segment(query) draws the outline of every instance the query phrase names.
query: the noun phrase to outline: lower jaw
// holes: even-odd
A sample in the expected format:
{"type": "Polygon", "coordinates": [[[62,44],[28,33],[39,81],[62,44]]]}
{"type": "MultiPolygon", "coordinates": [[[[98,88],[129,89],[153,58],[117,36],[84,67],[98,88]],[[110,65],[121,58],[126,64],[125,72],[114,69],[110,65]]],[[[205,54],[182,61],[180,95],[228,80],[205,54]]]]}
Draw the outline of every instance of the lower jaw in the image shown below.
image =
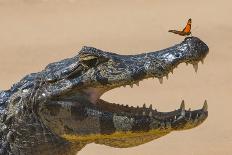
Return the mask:
{"type": "Polygon", "coordinates": [[[107,141],[113,140],[114,141],[114,145],[118,140],[118,146],[132,144],[133,141],[133,146],[137,146],[134,144],[140,145],[141,143],[141,141],[150,141],[161,137],[171,132],[171,130],[167,130],[153,129],[146,132],[139,132],[123,131],[117,131],[113,133],[109,134],[104,134],[98,133],[85,135],[73,134],[65,134],[60,137],[62,137],[68,141],[73,143],[78,142],[92,143],[93,142],[103,143],[107,141]],[[122,140],[127,141],[127,144],[122,144],[122,140]],[[137,140],[137,142],[134,140],[139,138],[140,139],[139,143],[137,140]],[[128,140],[132,142],[128,144],[128,140]]]}

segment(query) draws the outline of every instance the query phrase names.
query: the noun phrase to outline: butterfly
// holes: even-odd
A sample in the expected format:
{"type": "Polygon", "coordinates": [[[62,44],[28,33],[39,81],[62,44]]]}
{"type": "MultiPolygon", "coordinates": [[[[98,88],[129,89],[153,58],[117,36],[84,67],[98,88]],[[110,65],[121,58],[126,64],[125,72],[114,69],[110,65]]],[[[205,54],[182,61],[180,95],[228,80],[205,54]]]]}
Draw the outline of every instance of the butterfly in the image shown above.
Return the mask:
{"type": "Polygon", "coordinates": [[[190,18],[187,23],[185,27],[182,31],[174,30],[170,30],[167,32],[169,32],[183,36],[187,36],[191,34],[191,27],[192,19],[190,18]]]}

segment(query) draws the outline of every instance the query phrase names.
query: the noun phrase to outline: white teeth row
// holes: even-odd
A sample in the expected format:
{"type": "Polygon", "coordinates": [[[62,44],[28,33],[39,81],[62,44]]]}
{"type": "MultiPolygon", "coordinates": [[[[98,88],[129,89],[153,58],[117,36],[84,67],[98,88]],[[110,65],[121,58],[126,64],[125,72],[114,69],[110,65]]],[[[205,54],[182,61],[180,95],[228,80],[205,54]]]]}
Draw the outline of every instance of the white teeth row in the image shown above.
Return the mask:
{"type": "MultiPolygon", "coordinates": [[[[192,63],[195,72],[197,73],[198,69],[198,63],[194,63],[193,65],[192,63]]],[[[163,84],[163,77],[159,77],[158,80],[159,78],[159,83],[162,84],[163,84]]],[[[169,75],[167,75],[169,74],[165,75],[167,80],[169,79],[169,75]]],[[[138,82],[136,83],[134,84],[138,86],[139,86],[139,82],[138,82]]],[[[133,88],[133,84],[130,84],[130,87],[133,88]]],[[[202,64],[204,64],[204,60],[201,60],[202,64]]],[[[173,74],[173,68],[170,72],[173,74]]],[[[123,87],[126,87],[126,85],[123,85],[123,87]]],[[[188,65],[187,61],[186,64],[187,65],[188,65]]],[[[152,77],[153,79],[155,78],[153,77],[152,77]]]]}
{"type": "MultiPolygon", "coordinates": [[[[198,69],[198,63],[194,63],[192,64],[195,72],[197,73],[198,69]]],[[[204,64],[204,59],[203,60],[202,58],[201,63],[204,64]]],[[[187,61],[186,64],[187,65],[188,65],[187,61]]]]}

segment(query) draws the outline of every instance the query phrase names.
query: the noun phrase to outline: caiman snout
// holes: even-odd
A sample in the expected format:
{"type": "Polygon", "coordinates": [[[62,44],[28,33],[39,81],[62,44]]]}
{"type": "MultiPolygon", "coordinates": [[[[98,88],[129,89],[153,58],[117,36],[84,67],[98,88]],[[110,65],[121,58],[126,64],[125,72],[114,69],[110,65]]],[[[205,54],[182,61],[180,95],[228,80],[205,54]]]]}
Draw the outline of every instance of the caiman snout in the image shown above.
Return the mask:
{"type": "MultiPolygon", "coordinates": [[[[168,79],[168,74],[181,63],[192,64],[196,72],[198,68],[198,62],[202,62],[203,64],[204,59],[208,53],[209,49],[207,45],[197,37],[188,37],[182,42],[181,43],[166,49],[155,52],[150,52],[132,56],[125,57],[125,58],[130,61],[122,61],[124,66],[126,66],[128,73],[127,77],[130,76],[132,77],[131,83],[133,84],[143,79],[153,77],[159,78],[159,80],[162,84],[162,80],[165,75],[168,79]]],[[[123,60],[125,60],[124,56],[123,60]]],[[[125,78],[125,73],[124,76],[125,78]]]]}
{"type": "Polygon", "coordinates": [[[189,56],[185,58],[188,60],[185,62],[192,63],[196,63],[200,61],[203,61],[207,54],[208,54],[209,50],[208,46],[202,41],[199,38],[195,37],[189,37],[184,40],[188,46],[190,48],[188,53],[186,53],[186,56],[189,56]]]}

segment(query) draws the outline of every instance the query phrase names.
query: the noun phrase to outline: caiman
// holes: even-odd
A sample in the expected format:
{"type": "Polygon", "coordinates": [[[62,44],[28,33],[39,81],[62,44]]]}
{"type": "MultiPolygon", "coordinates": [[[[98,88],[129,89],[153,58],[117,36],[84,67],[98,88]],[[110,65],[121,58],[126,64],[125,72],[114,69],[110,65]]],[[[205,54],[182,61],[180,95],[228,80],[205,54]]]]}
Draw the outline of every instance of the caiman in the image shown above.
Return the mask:
{"type": "Polygon", "coordinates": [[[206,100],[201,109],[195,110],[186,110],[183,100],[179,109],[168,112],[160,112],[150,106],[143,105],[140,107],[136,107],[108,102],[100,99],[103,94],[113,89],[123,86],[128,86],[139,85],[140,81],[150,78],[158,78],[162,84],[163,77],[167,76],[181,63],[192,64],[196,70],[199,62],[204,60],[210,50],[207,45],[197,37],[187,37],[180,43],[165,49],[153,52],[146,52],[136,55],[121,55],[114,53],[105,51],[91,47],[84,46],[76,56],[49,64],[45,69],[39,72],[30,74],[26,76],[8,90],[0,91],[0,155],[75,155],[86,145],[90,143],[95,143],[120,148],[126,148],[140,145],[166,135],[172,131],[184,130],[196,127],[202,123],[208,117],[208,108],[206,100]]]}

